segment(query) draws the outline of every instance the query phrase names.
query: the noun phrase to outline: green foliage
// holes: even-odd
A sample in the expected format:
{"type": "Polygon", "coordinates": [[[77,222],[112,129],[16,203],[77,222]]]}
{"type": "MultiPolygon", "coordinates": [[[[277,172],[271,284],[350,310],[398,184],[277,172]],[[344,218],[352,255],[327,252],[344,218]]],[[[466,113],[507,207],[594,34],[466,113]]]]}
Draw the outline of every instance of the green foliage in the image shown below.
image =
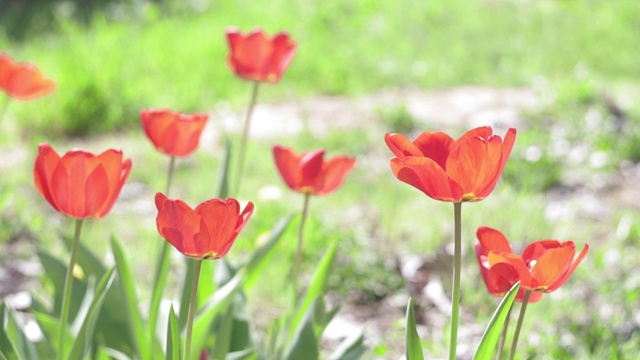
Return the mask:
{"type": "Polygon", "coordinates": [[[490,360],[492,357],[504,326],[507,318],[520,287],[520,283],[518,282],[509,290],[500,303],[493,315],[487,327],[474,356],[474,360],[490,360]]]}
{"type": "Polygon", "coordinates": [[[415,320],[413,303],[411,297],[408,302],[407,308],[406,319],[406,356],[407,360],[423,360],[424,356],[421,341],[416,329],[416,324],[415,320]]]}
{"type": "Polygon", "coordinates": [[[382,119],[382,123],[386,126],[388,132],[393,133],[400,133],[407,134],[412,132],[416,126],[416,121],[412,113],[408,110],[406,105],[402,104],[388,109],[381,108],[377,110],[382,119]]]}

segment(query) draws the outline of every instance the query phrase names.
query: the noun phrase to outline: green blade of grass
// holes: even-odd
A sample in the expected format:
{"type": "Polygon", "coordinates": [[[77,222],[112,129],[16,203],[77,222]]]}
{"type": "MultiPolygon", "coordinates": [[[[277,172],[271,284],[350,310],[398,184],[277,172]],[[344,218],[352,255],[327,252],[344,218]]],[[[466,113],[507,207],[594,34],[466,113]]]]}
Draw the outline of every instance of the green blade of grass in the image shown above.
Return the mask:
{"type": "Polygon", "coordinates": [[[414,309],[413,302],[412,298],[409,298],[407,309],[406,318],[406,356],[407,360],[424,360],[424,356],[421,341],[416,329],[416,325],[414,313],[414,309]]]}
{"type": "Polygon", "coordinates": [[[484,333],[473,359],[476,360],[488,360],[492,357],[506,318],[509,311],[514,301],[520,287],[520,282],[517,282],[509,291],[502,300],[493,315],[484,333]]]}
{"type": "Polygon", "coordinates": [[[168,321],[167,332],[166,351],[165,358],[168,360],[181,360],[180,342],[178,321],[174,310],[172,305],[169,312],[169,317],[168,321]]]}

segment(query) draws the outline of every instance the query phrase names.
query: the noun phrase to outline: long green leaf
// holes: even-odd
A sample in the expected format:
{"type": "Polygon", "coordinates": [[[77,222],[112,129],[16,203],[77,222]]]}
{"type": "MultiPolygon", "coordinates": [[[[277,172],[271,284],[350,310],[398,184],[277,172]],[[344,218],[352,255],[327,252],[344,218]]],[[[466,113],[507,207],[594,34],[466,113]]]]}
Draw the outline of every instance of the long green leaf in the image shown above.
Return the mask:
{"type": "MultiPolygon", "coordinates": [[[[197,313],[193,326],[192,343],[192,349],[202,349],[205,345],[209,330],[216,316],[227,309],[238,289],[240,289],[244,274],[243,272],[239,272],[233,279],[218,289],[205,305],[203,309],[197,313]]],[[[194,351],[194,355],[198,355],[199,351],[194,351]]]]}
{"type": "Polygon", "coordinates": [[[226,360],[246,360],[251,358],[255,358],[255,356],[254,349],[245,349],[245,350],[228,353],[225,359],[226,360]]]}
{"type": "MultiPolygon", "coordinates": [[[[66,276],[66,271],[67,265],[44,250],[43,248],[39,247],[37,251],[37,254],[44,269],[44,274],[52,281],[54,288],[54,305],[53,314],[59,318],[62,301],[62,297],[64,289],[64,284],[66,276]]],[[[74,277],[73,280],[73,286],[70,305],[69,319],[74,319],[83,300],[87,287],[86,281],[81,281],[74,277]]]]}
{"type": "MultiPolygon", "coordinates": [[[[92,276],[99,280],[107,270],[98,256],[91,251],[87,246],[80,242],[78,247],[77,260],[77,265],[83,270],[85,278],[89,278],[92,276]]],[[[64,243],[68,251],[70,251],[73,243],[73,238],[69,234],[61,233],[60,236],[64,243]]]]}
{"type": "Polygon", "coordinates": [[[9,320],[9,316],[8,309],[3,302],[0,306],[0,350],[5,358],[9,360],[21,360],[22,358],[20,354],[10,339],[7,331],[9,320]]]}
{"type": "Polygon", "coordinates": [[[11,340],[15,345],[16,349],[22,358],[32,360],[38,360],[39,358],[37,351],[34,345],[27,337],[22,326],[16,317],[14,311],[3,304],[2,306],[5,307],[6,317],[7,322],[5,330],[11,340]]]}
{"type": "Polygon", "coordinates": [[[125,302],[128,314],[129,324],[134,335],[131,341],[134,346],[134,351],[138,358],[146,359],[150,356],[146,344],[147,342],[145,336],[143,323],[138,306],[138,301],[136,291],[136,285],[128,262],[124,251],[122,247],[115,237],[111,237],[111,244],[116,263],[116,268],[119,276],[117,282],[121,285],[121,289],[124,293],[125,302]]]}
{"type": "Polygon", "coordinates": [[[493,315],[487,327],[476,352],[473,359],[478,360],[489,360],[493,355],[508,313],[512,306],[520,287],[520,282],[516,282],[502,300],[493,315]]]}
{"type": "Polygon", "coordinates": [[[329,360],[357,360],[361,359],[364,354],[366,350],[364,343],[364,334],[361,330],[353,334],[345,339],[329,358],[329,360]]]}
{"type": "Polygon", "coordinates": [[[315,299],[323,296],[326,282],[334,260],[337,247],[337,243],[335,240],[330,246],[316,269],[309,286],[302,301],[299,306],[299,307],[292,320],[290,331],[290,339],[294,332],[298,327],[298,325],[307,312],[308,308],[315,299]]]}
{"type": "Polygon", "coordinates": [[[180,342],[178,321],[174,309],[171,305],[169,315],[169,319],[167,329],[166,360],[181,360],[180,342]]]}
{"type": "Polygon", "coordinates": [[[244,286],[245,290],[250,289],[256,282],[259,278],[270,257],[276,248],[275,246],[282,237],[283,233],[287,228],[295,214],[296,213],[292,213],[279,220],[270,232],[269,237],[265,244],[254,252],[251,258],[246,265],[246,269],[247,273],[245,279],[244,286]]]}
{"type": "Polygon", "coordinates": [[[224,360],[227,353],[229,353],[231,339],[232,335],[234,320],[234,307],[232,303],[229,308],[224,315],[222,314],[220,323],[216,330],[216,334],[213,351],[210,355],[211,360],[224,360]]]}
{"type": "Polygon", "coordinates": [[[414,314],[414,309],[413,302],[412,298],[409,298],[407,309],[406,318],[406,356],[407,360],[423,360],[424,356],[421,341],[417,332],[414,314]]]}
{"type": "Polygon", "coordinates": [[[69,359],[84,359],[87,355],[94,340],[93,336],[100,311],[108,290],[113,282],[115,274],[114,271],[114,267],[105,274],[96,288],[93,300],[85,318],[82,326],[74,341],[71,351],[69,354],[69,359]]]}
{"type": "Polygon", "coordinates": [[[307,308],[307,311],[299,323],[289,344],[284,354],[284,360],[298,360],[302,359],[309,360],[317,360],[319,357],[318,340],[317,340],[314,328],[314,319],[319,298],[315,298],[307,308]]]}

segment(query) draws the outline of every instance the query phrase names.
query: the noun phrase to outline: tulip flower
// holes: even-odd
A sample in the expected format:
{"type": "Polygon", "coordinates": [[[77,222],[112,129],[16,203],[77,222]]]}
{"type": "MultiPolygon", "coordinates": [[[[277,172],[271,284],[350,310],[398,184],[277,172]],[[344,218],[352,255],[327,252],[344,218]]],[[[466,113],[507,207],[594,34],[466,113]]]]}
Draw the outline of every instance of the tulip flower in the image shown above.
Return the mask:
{"type": "Polygon", "coordinates": [[[68,152],[61,157],[56,152],[49,144],[41,144],[35,164],[34,171],[35,184],[40,193],[51,205],[57,211],[70,217],[77,219],[93,218],[100,219],[107,215],[113,206],[131,170],[131,159],[123,160],[122,151],[110,149],[97,156],[86,151],[75,149],[68,152]]]}
{"type": "Polygon", "coordinates": [[[236,238],[247,222],[252,214],[254,206],[250,201],[241,213],[240,206],[237,200],[230,198],[225,200],[219,199],[214,199],[203,202],[194,209],[181,200],[171,200],[158,191],[155,198],[155,202],[158,212],[156,221],[158,233],[179,251],[187,256],[198,260],[205,259],[217,259],[226,255],[236,238]]]}
{"type": "Polygon", "coordinates": [[[267,36],[262,29],[257,28],[245,35],[235,28],[228,28],[226,31],[227,40],[230,50],[228,57],[228,65],[234,71],[236,75],[244,79],[259,82],[268,82],[275,83],[279,81],[294,56],[297,44],[289,36],[286,32],[282,32],[278,33],[272,37],[267,36]]]}
{"type": "Polygon", "coordinates": [[[291,149],[277,145],[273,147],[273,154],[275,162],[281,176],[289,188],[293,190],[304,194],[321,195],[326,195],[338,189],[342,184],[347,175],[351,172],[357,162],[354,158],[345,156],[336,156],[326,160],[324,158],[324,149],[297,154],[291,149]]]}
{"type": "Polygon", "coordinates": [[[7,93],[11,97],[21,100],[32,100],[46,95],[50,93],[55,89],[56,85],[53,80],[46,78],[36,66],[27,62],[17,63],[8,55],[4,53],[0,53],[0,89],[7,93]]]}
{"type": "MultiPolygon", "coordinates": [[[[506,286],[510,287],[520,280],[522,289],[538,292],[548,293],[554,291],[566,282],[587,253],[589,248],[587,243],[578,256],[574,261],[575,245],[572,241],[560,242],[556,240],[545,240],[537,241],[527,246],[521,255],[513,254],[506,238],[500,231],[487,227],[479,227],[476,234],[480,242],[476,247],[476,252],[487,288],[492,295],[500,296],[506,286]]],[[[530,302],[539,300],[538,299],[529,299],[530,302]]]]}
{"type": "Polygon", "coordinates": [[[180,157],[189,155],[197,148],[201,134],[208,119],[208,116],[204,114],[193,114],[189,115],[180,113],[169,109],[147,109],[140,112],[141,122],[145,133],[154,145],[160,152],[176,157],[180,157]]]}
{"type": "Polygon", "coordinates": [[[385,134],[385,142],[397,158],[391,159],[391,167],[394,174],[398,179],[420,190],[433,199],[449,202],[471,202],[483,200],[492,192],[504,168],[511,152],[516,136],[516,129],[510,128],[502,141],[500,136],[493,135],[491,127],[480,127],[469,131],[457,140],[442,132],[424,132],[411,142],[401,134],[385,134]]]}

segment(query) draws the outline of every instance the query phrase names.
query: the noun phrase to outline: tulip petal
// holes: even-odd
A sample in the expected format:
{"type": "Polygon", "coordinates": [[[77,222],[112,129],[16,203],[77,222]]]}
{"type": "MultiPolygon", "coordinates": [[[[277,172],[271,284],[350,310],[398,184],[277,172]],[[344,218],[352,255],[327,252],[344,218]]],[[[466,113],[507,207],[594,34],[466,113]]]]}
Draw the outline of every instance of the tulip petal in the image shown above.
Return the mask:
{"type": "Polygon", "coordinates": [[[479,195],[483,198],[488,196],[492,192],[496,185],[501,175],[508,160],[515,141],[516,135],[516,128],[509,128],[502,143],[502,152],[500,165],[495,173],[495,177],[493,181],[490,181],[485,189],[481,191],[479,195]]]}
{"type": "Polygon", "coordinates": [[[581,252],[577,258],[573,261],[569,269],[559,278],[552,284],[548,287],[547,292],[551,292],[555,290],[565,283],[568,279],[573,273],[576,268],[580,263],[586,255],[589,249],[589,245],[586,243],[581,252]]]}
{"type": "Polygon", "coordinates": [[[481,245],[477,243],[474,248],[480,269],[480,271],[488,291],[491,295],[500,297],[505,295],[515,282],[509,279],[504,277],[499,273],[490,269],[488,261],[488,251],[481,245]]]}
{"type": "MultiPolygon", "coordinates": [[[[51,181],[52,175],[60,159],[59,155],[55,151],[49,144],[39,144],[39,153],[36,159],[34,170],[34,176],[35,184],[40,193],[55,210],[60,211],[54,200],[51,189],[51,181]]],[[[0,61],[2,58],[0,53],[0,55],[0,61]]]]}
{"type": "Polygon", "coordinates": [[[315,182],[314,187],[314,193],[318,195],[326,195],[336,190],[341,186],[348,174],[352,171],[356,164],[356,160],[353,158],[345,156],[336,156],[333,157],[323,164],[322,170],[320,175],[315,182]]]}
{"type": "Polygon", "coordinates": [[[232,243],[235,239],[234,233],[236,228],[240,209],[238,202],[234,199],[228,199],[224,201],[219,199],[211,199],[197,206],[195,210],[202,220],[202,224],[201,233],[206,241],[206,243],[196,243],[196,249],[198,254],[209,255],[208,257],[217,258],[226,255],[222,251],[229,242],[232,243]]]}
{"type": "Polygon", "coordinates": [[[534,265],[532,265],[532,274],[539,283],[540,290],[547,290],[549,286],[556,284],[557,280],[561,279],[570,267],[575,253],[575,247],[562,247],[548,250],[542,254],[534,265]]]}
{"type": "Polygon", "coordinates": [[[438,165],[444,169],[446,169],[447,158],[448,158],[453,147],[454,141],[450,136],[442,132],[438,132],[432,133],[425,131],[413,142],[416,147],[419,148],[422,156],[429,158],[435,161],[438,165]]]}
{"type": "Polygon", "coordinates": [[[499,137],[492,137],[490,140],[486,141],[479,137],[470,137],[453,150],[447,160],[446,167],[446,171],[449,177],[459,184],[465,196],[472,196],[471,201],[483,200],[488,194],[482,193],[496,177],[496,173],[499,167],[502,154],[501,141],[499,137]]]}
{"type": "Polygon", "coordinates": [[[27,62],[19,63],[14,62],[8,55],[0,52],[0,88],[7,92],[10,96],[22,100],[32,100],[48,94],[54,90],[56,85],[54,81],[45,77],[36,66],[27,62]]]}
{"type": "Polygon", "coordinates": [[[520,256],[510,253],[499,253],[495,251],[491,251],[488,255],[488,258],[490,269],[500,274],[506,278],[514,282],[521,280],[521,285],[524,289],[535,290],[538,286],[537,280],[533,277],[524,261],[520,256]]]}
{"type": "Polygon", "coordinates": [[[190,256],[197,254],[194,244],[194,235],[200,231],[200,216],[185,203],[181,200],[169,200],[163,193],[157,193],[155,201],[158,208],[158,214],[156,219],[157,229],[160,235],[175,247],[179,251],[184,254],[190,256]]]}
{"type": "Polygon", "coordinates": [[[323,169],[324,155],[324,149],[304,153],[299,157],[298,162],[298,167],[302,175],[302,187],[308,186],[312,186],[320,174],[323,169]]]}
{"type": "Polygon", "coordinates": [[[270,61],[268,65],[268,72],[272,74],[272,78],[273,82],[278,81],[293,59],[297,46],[296,42],[292,41],[287,33],[278,33],[273,40],[273,52],[271,55],[270,61]]]}
{"type": "Polygon", "coordinates": [[[481,246],[485,248],[487,252],[491,251],[512,253],[511,247],[508,241],[504,235],[499,231],[495,229],[486,226],[482,226],[477,229],[476,235],[481,245],[481,246]]]}
{"type": "Polygon", "coordinates": [[[401,181],[413,186],[422,191],[427,195],[437,200],[457,202],[461,200],[463,195],[462,190],[455,182],[451,180],[440,166],[431,159],[427,158],[410,156],[402,159],[396,158],[391,160],[391,168],[396,177],[401,181]]]}
{"type": "Polygon", "coordinates": [[[402,134],[398,133],[392,134],[385,134],[385,141],[387,145],[396,157],[401,158],[412,156],[422,156],[422,153],[420,149],[410,141],[402,134]]]}
{"type": "Polygon", "coordinates": [[[275,163],[281,176],[287,185],[292,189],[297,190],[302,182],[302,175],[298,165],[299,159],[296,153],[292,149],[277,145],[272,148],[275,163]]]}
{"type": "Polygon", "coordinates": [[[536,241],[528,245],[524,250],[522,254],[523,259],[528,263],[533,260],[537,261],[542,254],[551,249],[558,248],[564,246],[559,241],[555,240],[539,240],[541,241],[536,241]]]}

